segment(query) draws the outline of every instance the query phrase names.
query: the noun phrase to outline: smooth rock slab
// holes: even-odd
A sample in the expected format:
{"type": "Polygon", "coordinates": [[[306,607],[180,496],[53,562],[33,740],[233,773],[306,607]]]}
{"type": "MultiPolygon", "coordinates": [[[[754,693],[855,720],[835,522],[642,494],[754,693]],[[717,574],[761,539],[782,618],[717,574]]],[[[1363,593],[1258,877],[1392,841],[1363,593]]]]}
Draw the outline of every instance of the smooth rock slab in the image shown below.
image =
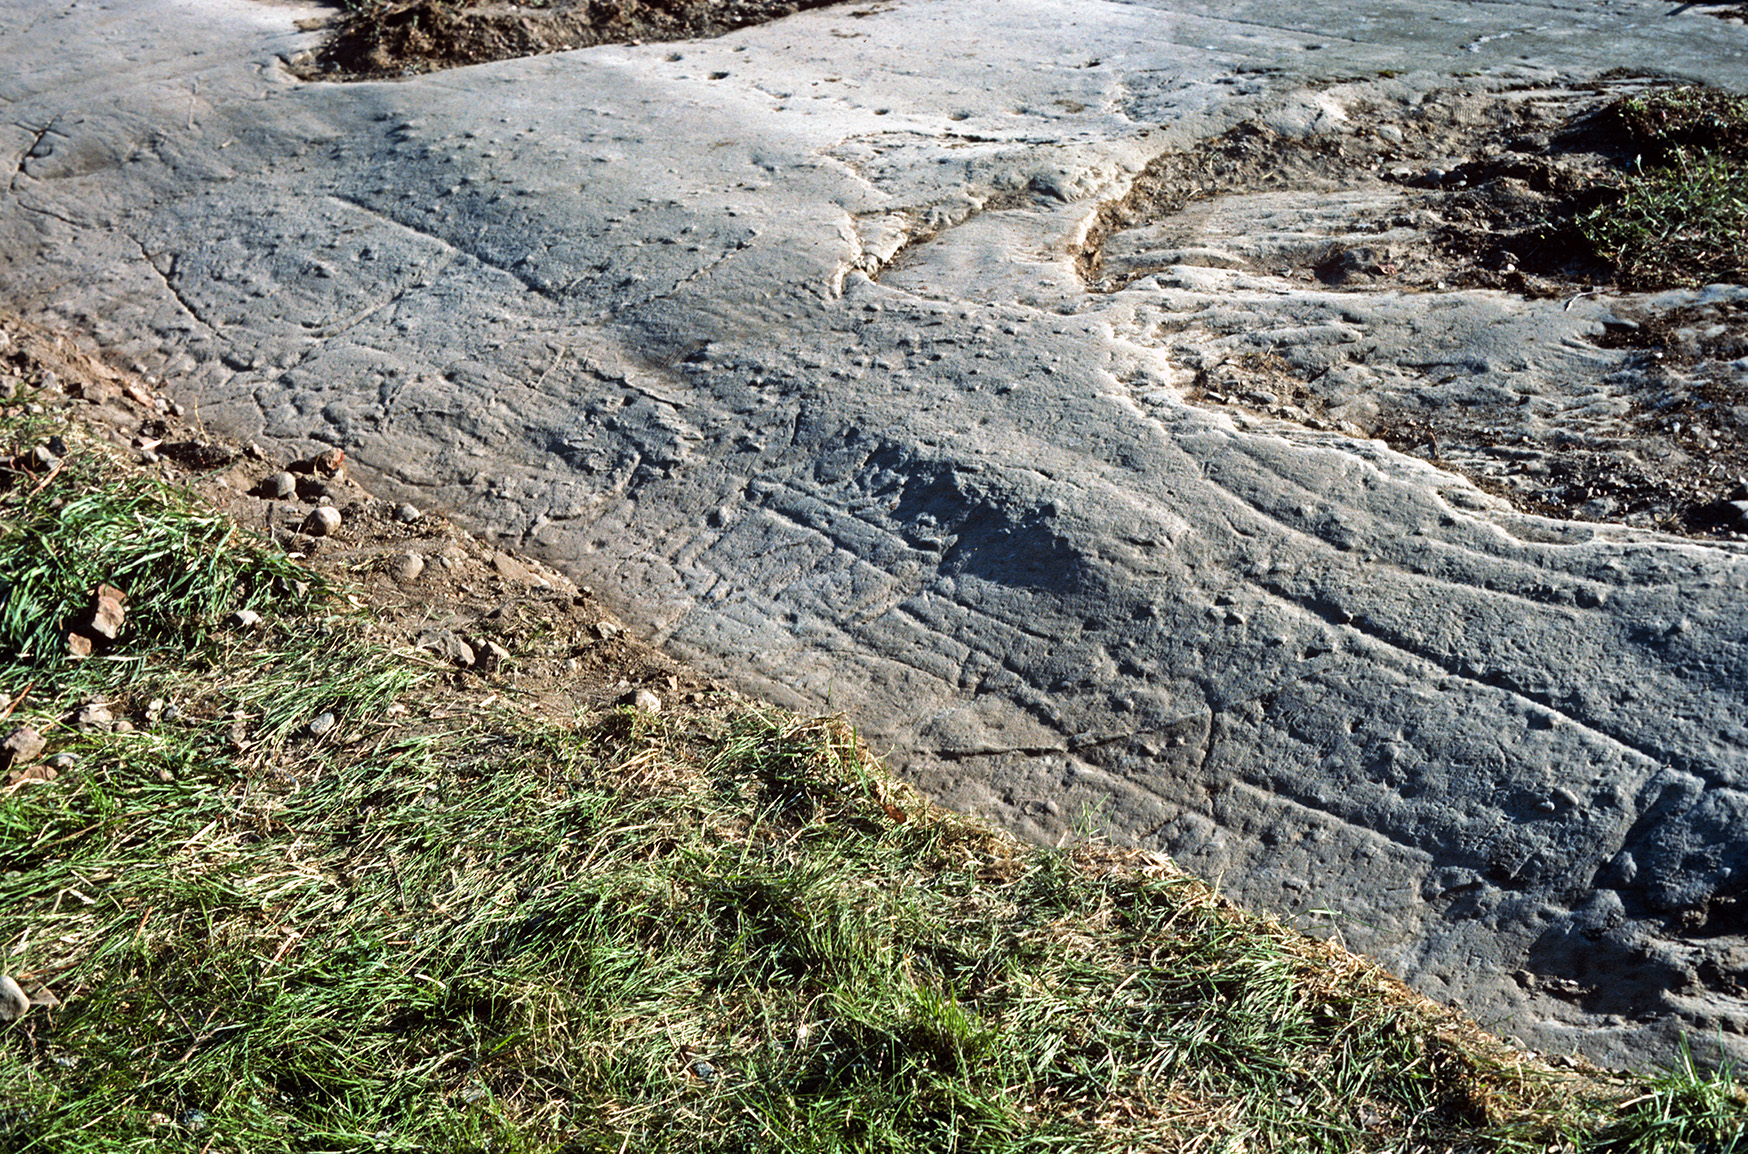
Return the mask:
{"type": "Polygon", "coordinates": [[[1254,116],[1284,133],[1347,132],[1320,80],[1387,71],[1543,81],[1647,63],[1748,88],[1742,27],[1639,0],[1603,5],[1212,5],[910,0],[857,16],[829,8],[707,43],[589,50],[381,84],[302,86],[276,60],[304,46],[293,7],[213,0],[172,8],[136,0],[58,12],[12,0],[0,71],[14,174],[0,201],[0,289],[42,318],[73,323],[160,376],[211,425],[293,456],[331,445],[378,485],[564,565],[674,652],[797,706],[841,708],[935,796],[1046,841],[1088,826],[1169,852],[1237,897],[1339,935],[1501,1031],[1624,1064],[1670,1057],[1680,1031],[1743,1055],[1742,895],[1748,556],[1740,549],[1521,516],[1461,479],[1361,439],[1190,407],[1160,315],[1193,310],[1206,343],[1261,325],[1285,348],[1375,338],[1395,361],[1434,365],[1479,356],[1535,381],[1608,355],[1559,351],[1578,318],[1489,292],[1353,302],[1226,280],[1214,267],[1105,298],[1085,293],[1072,256],[1096,210],[1155,155],[1254,116]]]}

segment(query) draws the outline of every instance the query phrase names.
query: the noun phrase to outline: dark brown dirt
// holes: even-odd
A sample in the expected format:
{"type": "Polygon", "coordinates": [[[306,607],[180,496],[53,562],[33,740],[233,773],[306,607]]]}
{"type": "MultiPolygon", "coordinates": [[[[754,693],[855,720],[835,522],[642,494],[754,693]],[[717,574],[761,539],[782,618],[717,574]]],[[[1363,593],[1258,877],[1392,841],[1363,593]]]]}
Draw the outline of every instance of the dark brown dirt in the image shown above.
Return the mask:
{"type": "Polygon", "coordinates": [[[1696,7],[1716,17],[1738,23],[1748,23],[1748,4],[1737,0],[1689,0],[1680,7],[1696,7]]]}
{"type": "Polygon", "coordinates": [[[305,79],[361,79],[408,75],[473,64],[614,43],[634,43],[715,37],[742,27],[772,21],[806,9],[826,6],[839,0],[547,0],[521,4],[482,0],[365,0],[348,6],[332,20],[330,39],[313,55],[292,62],[305,79]]]}
{"type": "Polygon", "coordinates": [[[1343,191],[1393,187],[1405,190],[1393,219],[1368,222],[1377,230],[1406,227],[1421,230],[1416,241],[1351,249],[1335,245],[1306,251],[1271,272],[1339,287],[1386,285],[1427,290],[1478,286],[1547,297],[1614,284],[1614,274],[1569,227],[1573,218],[1613,197],[1632,158],[1631,142],[1607,114],[1611,91],[1597,85],[1592,95],[1557,92],[1511,96],[1456,91],[1433,94],[1408,107],[1356,102],[1348,107],[1351,120],[1372,130],[1289,138],[1258,122],[1247,122],[1190,150],[1165,154],[1149,164],[1126,197],[1105,207],[1081,257],[1082,273],[1095,291],[1113,292],[1159,269],[1105,269],[1104,245],[1114,233],[1171,217],[1192,203],[1240,193],[1274,190],[1343,191]]]}

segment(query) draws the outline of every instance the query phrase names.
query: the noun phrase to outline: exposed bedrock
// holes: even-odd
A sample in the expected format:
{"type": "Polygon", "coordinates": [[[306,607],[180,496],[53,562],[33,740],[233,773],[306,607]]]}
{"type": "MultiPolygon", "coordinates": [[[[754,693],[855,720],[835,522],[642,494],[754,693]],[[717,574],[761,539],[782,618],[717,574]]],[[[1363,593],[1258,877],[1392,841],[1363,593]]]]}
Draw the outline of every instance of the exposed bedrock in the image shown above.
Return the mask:
{"type": "Polygon", "coordinates": [[[1240,900],[1339,936],[1502,1033],[1628,1065],[1670,1057],[1680,1035],[1748,1057],[1748,549],[1524,515],[1457,476],[1346,432],[1190,405],[1183,356],[1257,331],[1289,359],[1371,342],[1354,384],[1470,404],[1527,392],[1553,414],[1625,357],[1591,342],[1615,301],[1521,299],[1497,291],[1350,293],[1195,261],[1103,296],[1085,291],[1074,258],[1097,211],[1157,154],[1259,116],[1284,133],[1364,133],[1353,84],[1385,103],[1462,85],[1477,93],[1647,64],[1748,88],[1744,27],[1653,3],[1477,5],[1424,1],[1369,15],[1344,4],[1171,5],[939,0],[820,10],[711,42],[588,50],[378,84],[302,85],[278,61],[308,44],[292,8],[238,0],[47,7],[11,0],[0,60],[6,183],[0,202],[0,291],[39,318],[72,324],[161,377],[214,428],[292,447],[335,443],[379,481],[565,564],[673,651],[782,701],[844,710],[911,777],[943,801],[1047,842],[1088,830],[1166,850],[1240,900]]]}

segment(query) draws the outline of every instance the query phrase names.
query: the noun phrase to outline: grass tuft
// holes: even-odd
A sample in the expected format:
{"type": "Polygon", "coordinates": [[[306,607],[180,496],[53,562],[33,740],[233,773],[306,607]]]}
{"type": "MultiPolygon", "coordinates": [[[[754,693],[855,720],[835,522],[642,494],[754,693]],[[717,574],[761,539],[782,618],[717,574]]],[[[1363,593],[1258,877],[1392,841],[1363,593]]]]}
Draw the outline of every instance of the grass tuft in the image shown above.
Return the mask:
{"type": "Polygon", "coordinates": [[[1597,255],[1613,266],[1624,283],[1637,285],[1690,284],[1748,281],[1748,166],[1713,152],[1690,153],[1676,147],[1662,166],[1636,169],[1624,178],[1616,198],[1579,218],[1578,229],[1597,255]]]}
{"type": "Polygon", "coordinates": [[[198,507],[188,496],[147,477],[121,471],[105,452],[67,426],[35,419],[12,431],[10,461],[29,460],[34,446],[57,445],[64,451],[53,468],[0,468],[0,484],[8,489],[0,521],[0,673],[10,679],[36,679],[48,691],[76,677],[92,685],[115,685],[142,670],[142,657],[164,646],[199,648],[224,615],[241,608],[263,610],[301,600],[318,578],[239,531],[228,519],[198,507]],[[128,597],[126,622],[117,642],[95,661],[80,663],[68,654],[67,634],[77,629],[99,585],[118,587],[128,597]]]}
{"type": "Polygon", "coordinates": [[[1665,164],[1681,153],[1704,152],[1735,161],[1748,160],[1748,96],[1703,86],[1686,85],[1653,89],[1615,102],[1605,112],[1605,117],[1624,137],[1624,143],[1653,165],[1665,164]]]}
{"type": "Polygon", "coordinates": [[[1642,1151],[1648,1154],[1725,1154],[1748,1151],[1748,1092],[1728,1067],[1713,1071],[1699,1069],[1685,1050],[1681,1066],[1652,1080],[1643,1092],[1620,1104],[1616,1117],[1605,1128],[1596,1147],[1602,1151],[1642,1151]]]}
{"type": "Polygon", "coordinates": [[[1613,268],[1623,285],[1647,288],[1748,281],[1748,96],[1695,86],[1657,89],[1618,101],[1604,111],[1604,120],[1622,135],[1624,146],[1638,153],[1633,166],[1603,203],[1579,216],[1573,223],[1594,254],[1613,268]]]}

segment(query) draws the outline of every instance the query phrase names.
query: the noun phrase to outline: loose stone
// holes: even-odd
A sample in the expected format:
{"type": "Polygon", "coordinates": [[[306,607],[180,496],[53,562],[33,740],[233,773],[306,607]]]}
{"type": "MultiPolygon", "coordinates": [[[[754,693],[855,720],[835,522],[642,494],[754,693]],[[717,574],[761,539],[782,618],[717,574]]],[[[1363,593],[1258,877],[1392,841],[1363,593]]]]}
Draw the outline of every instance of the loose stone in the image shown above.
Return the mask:
{"type": "Polygon", "coordinates": [[[475,654],[471,646],[453,632],[446,630],[440,630],[422,635],[417,642],[417,646],[430,652],[459,666],[470,667],[475,664],[475,654]]]}
{"type": "Polygon", "coordinates": [[[107,584],[100,584],[94,592],[89,631],[109,641],[115,640],[125,623],[127,597],[123,591],[107,584]]]}
{"type": "Polygon", "coordinates": [[[281,471],[270,474],[259,482],[256,491],[259,496],[272,499],[288,499],[296,493],[296,477],[289,472],[281,471]]]}
{"type": "Polygon", "coordinates": [[[9,975],[0,975],[0,1021],[13,1021],[23,1016],[30,1009],[31,1001],[14,978],[9,975]]]}
{"type": "Polygon", "coordinates": [[[14,729],[0,746],[0,752],[5,753],[7,763],[28,762],[41,755],[46,746],[46,742],[42,735],[33,728],[26,726],[14,729]]]}
{"type": "Polygon", "coordinates": [[[404,524],[408,524],[418,521],[422,514],[418,508],[408,503],[401,503],[395,507],[394,514],[396,520],[404,524]]]}
{"type": "Polygon", "coordinates": [[[310,721],[307,728],[311,737],[319,738],[332,731],[337,723],[335,715],[331,712],[323,712],[310,721]]]}
{"type": "Polygon", "coordinates": [[[424,558],[418,553],[409,551],[401,554],[395,559],[391,572],[395,579],[402,582],[410,582],[415,580],[423,573],[425,566],[424,558]]]}
{"type": "Polygon", "coordinates": [[[115,723],[113,713],[106,705],[92,701],[81,707],[75,716],[74,724],[79,730],[107,729],[115,723]]]}
{"type": "Polygon", "coordinates": [[[312,511],[303,522],[302,530],[305,534],[316,537],[325,537],[338,530],[342,522],[342,517],[339,511],[331,506],[320,506],[312,511]]]}
{"type": "Polygon", "coordinates": [[[546,583],[519,561],[504,552],[497,552],[492,558],[491,563],[495,571],[505,578],[521,583],[545,585],[546,583]]]}
{"type": "Polygon", "coordinates": [[[262,619],[259,613],[253,610],[247,608],[238,610],[230,616],[235,625],[244,628],[253,628],[259,625],[262,619]]]}

